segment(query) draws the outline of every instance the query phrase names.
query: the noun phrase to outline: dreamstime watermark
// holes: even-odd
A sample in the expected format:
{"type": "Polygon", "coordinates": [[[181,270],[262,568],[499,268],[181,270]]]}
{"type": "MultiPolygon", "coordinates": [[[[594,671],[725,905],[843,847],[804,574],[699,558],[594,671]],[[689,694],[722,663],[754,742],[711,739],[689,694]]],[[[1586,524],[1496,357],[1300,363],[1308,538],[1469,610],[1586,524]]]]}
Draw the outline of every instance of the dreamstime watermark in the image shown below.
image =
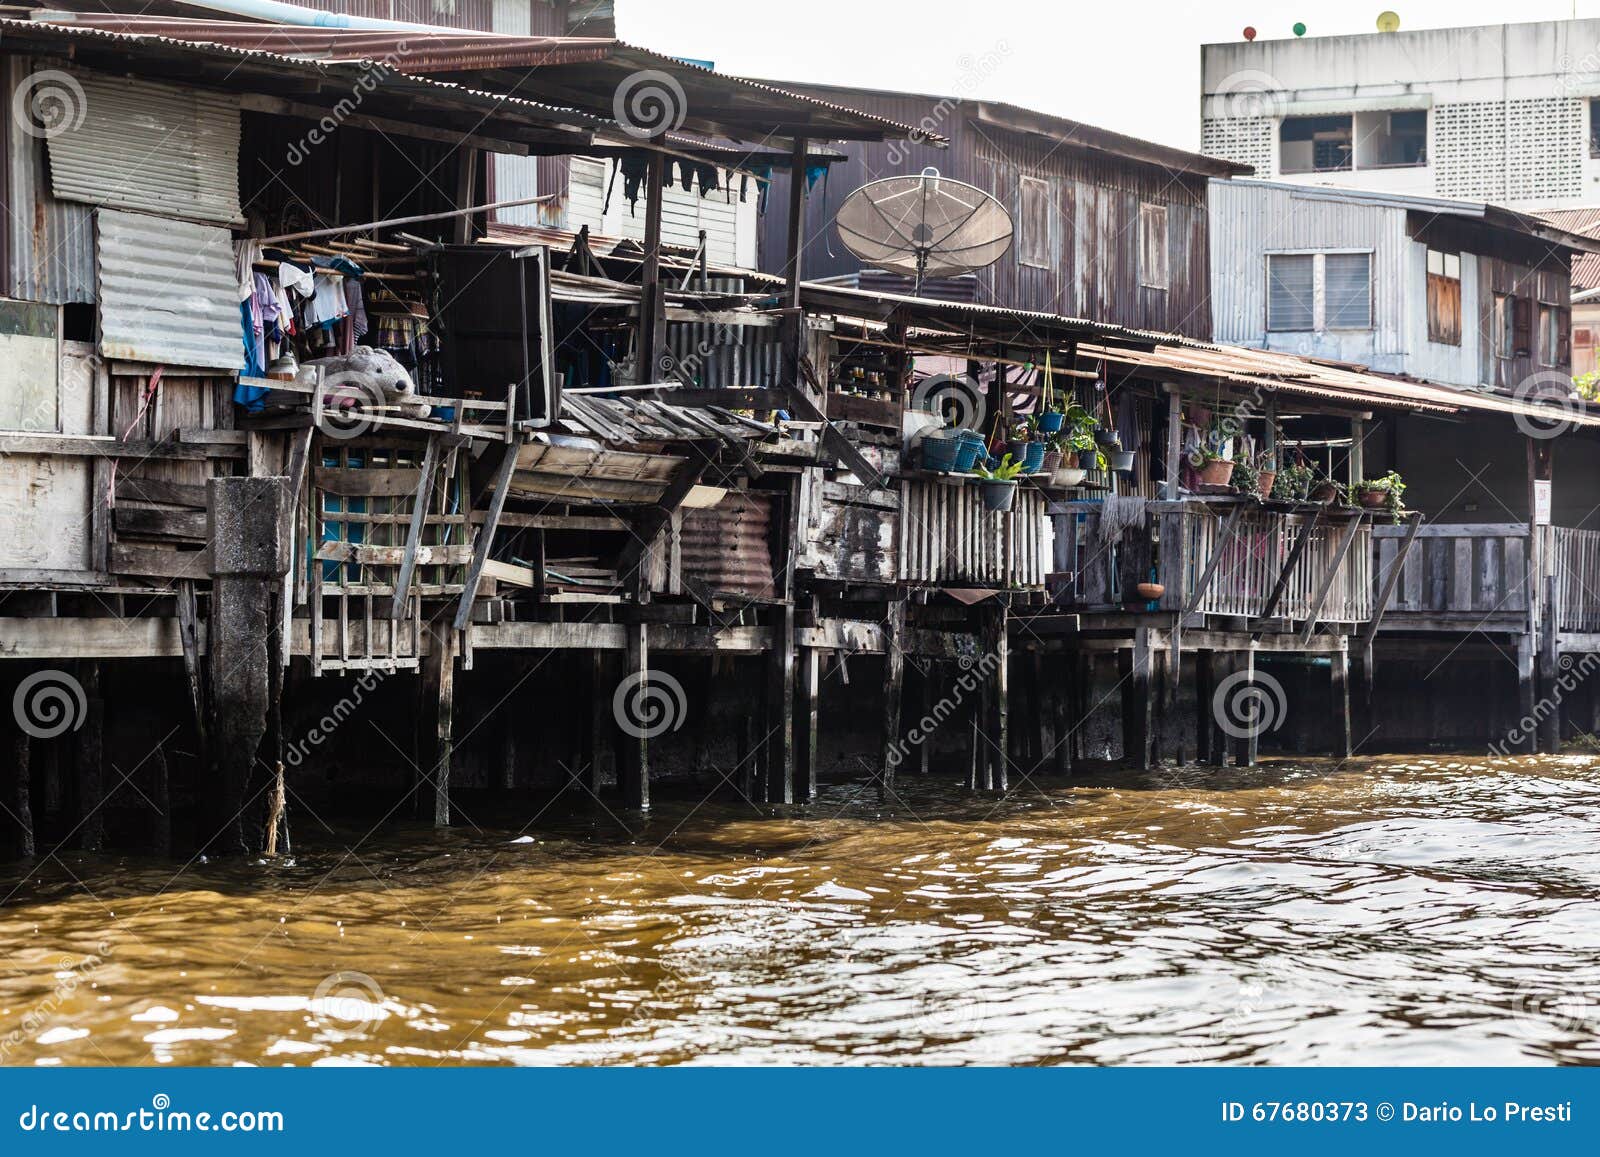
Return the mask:
{"type": "Polygon", "coordinates": [[[289,767],[298,767],[313,751],[321,746],[362,704],[367,694],[387,677],[387,673],[379,669],[368,669],[356,680],[350,693],[342,697],[307,730],[304,736],[286,750],[284,760],[289,767]]]}
{"type": "Polygon", "coordinates": [[[632,73],[620,82],[613,96],[613,118],[627,135],[640,139],[652,139],[681,128],[687,115],[687,99],[682,85],[669,73],[658,70],[641,70],[632,73]]]}
{"type": "Polygon", "coordinates": [[[958,429],[983,434],[987,413],[982,389],[971,377],[939,374],[927,377],[918,382],[911,393],[909,409],[935,413],[958,429]]]}
{"type": "Polygon", "coordinates": [[[314,411],[314,421],[317,431],[324,436],[336,440],[350,440],[364,436],[373,430],[389,402],[382,387],[365,375],[349,371],[342,371],[326,376],[321,383],[321,393],[314,411]]]}
{"type": "Polygon", "coordinates": [[[1212,713],[1217,726],[1232,739],[1250,739],[1279,729],[1287,717],[1287,700],[1285,690],[1277,679],[1265,672],[1235,671],[1218,684],[1212,698],[1212,713]]]}
{"type": "Polygon", "coordinates": [[[15,88],[12,99],[12,117],[19,129],[28,136],[49,140],[81,128],[87,114],[87,100],[81,84],[73,75],[60,70],[50,69],[32,73],[15,88]]]}
{"type": "Polygon", "coordinates": [[[1513,390],[1513,399],[1525,405],[1538,408],[1539,413],[1516,412],[1512,420],[1520,433],[1536,440],[1552,439],[1571,431],[1583,406],[1574,393],[1572,380],[1569,375],[1553,370],[1537,371],[1522,379],[1513,390]]]}
{"type": "Polygon", "coordinates": [[[408,43],[403,40],[396,43],[395,51],[388,54],[379,61],[363,61],[360,66],[361,74],[347,96],[342,98],[310,129],[296,141],[291,142],[285,154],[287,165],[298,167],[309,157],[312,150],[329,140],[336,130],[360,108],[368,95],[374,91],[399,69],[399,65],[408,53],[408,43]]]}
{"type": "Polygon", "coordinates": [[[103,941],[96,945],[96,951],[77,960],[64,957],[59,961],[51,991],[24,1014],[21,1019],[0,1041],[0,1065],[9,1064],[16,1049],[27,1041],[35,1038],[56,1015],[58,1010],[69,1001],[82,985],[88,982],[112,954],[113,949],[109,942],[103,941]]]}
{"type": "Polygon", "coordinates": [[[310,1005],[311,1016],[319,1026],[366,1034],[389,1016],[384,993],[377,981],[368,974],[357,971],[338,971],[327,976],[316,986],[310,1005]]]}
{"type": "Polygon", "coordinates": [[[939,699],[889,749],[884,759],[888,768],[896,768],[916,749],[931,739],[935,732],[991,677],[1002,661],[996,653],[989,651],[975,661],[965,657],[958,661],[962,672],[956,679],[949,693],[939,699]]]}
{"type": "Polygon", "coordinates": [[[57,669],[49,669],[31,673],[19,683],[13,697],[13,714],[17,726],[30,737],[43,740],[52,739],[81,727],[87,712],[87,699],[83,687],[73,675],[57,669]]]}
{"type": "Polygon", "coordinates": [[[1531,711],[1520,718],[1499,742],[1490,744],[1488,751],[1491,756],[1505,758],[1532,739],[1545,721],[1555,716],[1567,695],[1578,687],[1600,664],[1600,654],[1585,652],[1576,661],[1571,654],[1562,654],[1557,663],[1559,673],[1552,682],[1547,693],[1537,701],[1531,711]]]}
{"type": "Polygon", "coordinates": [[[940,135],[939,130],[978,88],[995,73],[1012,52],[1008,42],[1000,39],[990,49],[978,54],[964,54],[957,59],[958,71],[952,95],[943,97],[913,127],[913,133],[905,140],[896,140],[890,143],[885,154],[887,165],[898,167],[910,159],[910,146],[925,144],[930,138],[940,135]]]}
{"type": "Polygon", "coordinates": [[[1260,70],[1247,69],[1233,73],[1223,79],[1208,97],[1214,106],[1220,106],[1222,112],[1210,114],[1233,119],[1254,119],[1279,115],[1287,96],[1284,86],[1275,76],[1260,70]]]}
{"type": "Polygon", "coordinates": [[[1600,1003],[1586,993],[1573,991],[1558,977],[1553,976],[1548,984],[1530,980],[1519,983],[1512,996],[1511,1007],[1514,1022],[1523,1035],[1540,1040],[1547,1038],[1551,1028],[1566,1035],[1592,1037],[1600,1030],[1600,1003]]]}
{"type": "Polygon", "coordinates": [[[619,683],[614,693],[612,704],[615,721],[623,732],[633,738],[652,739],[667,732],[680,730],[687,718],[687,696],[679,681],[665,672],[633,672],[619,683]]]}

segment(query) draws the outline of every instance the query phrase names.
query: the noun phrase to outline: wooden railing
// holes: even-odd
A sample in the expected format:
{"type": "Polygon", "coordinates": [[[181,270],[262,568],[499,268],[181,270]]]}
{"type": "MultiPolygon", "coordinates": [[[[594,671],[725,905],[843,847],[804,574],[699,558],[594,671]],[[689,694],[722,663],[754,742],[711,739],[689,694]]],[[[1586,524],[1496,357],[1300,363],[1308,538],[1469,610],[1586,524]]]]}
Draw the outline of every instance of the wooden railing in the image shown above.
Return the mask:
{"type": "Polygon", "coordinates": [[[1600,531],[1560,527],[1541,527],[1540,559],[1547,581],[1540,589],[1540,597],[1554,597],[1557,630],[1567,632],[1600,632],[1600,531]]]}
{"type": "Polygon", "coordinates": [[[1055,562],[1066,588],[1060,602],[1086,609],[1106,609],[1139,601],[1135,586],[1154,577],[1165,589],[1159,605],[1162,610],[1226,616],[1345,623],[1365,622],[1372,614],[1370,527],[1359,513],[1322,515],[1197,502],[1148,502],[1143,522],[1125,530],[1108,544],[1099,535],[1103,508],[1098,502],[1068,502],[1052,507],[1056,524],[1055,562]]]}
{"type": "MultiPolygon", "coordinates": [[[[1383,621],[1390,630],[1429,625],[1519,623],[1527,619],[1530,575],[1530,542],[1527,524],[1455,524],[1435,523],[1422,526],[1406,558],[1383,621]]],[[[1398,557],[1407,532],[1404,526],[1380,526],[1374,529],[1375,564],[1372,571],[1375,590],[1381,587],[1398,557]]]]}
{"type": "Polygon", "coordinates": [[[900,482],[899,579],[915,583],[965,583],[1012,588],[1042,586],[1049,566],[1051,524],[1045,513],[1046,501],[1042,492],[1020,484],[1010,511],[999,513],[984,511],[979,486],[968,482],[950,483],[943,479],[907,479],[900,482]]]}

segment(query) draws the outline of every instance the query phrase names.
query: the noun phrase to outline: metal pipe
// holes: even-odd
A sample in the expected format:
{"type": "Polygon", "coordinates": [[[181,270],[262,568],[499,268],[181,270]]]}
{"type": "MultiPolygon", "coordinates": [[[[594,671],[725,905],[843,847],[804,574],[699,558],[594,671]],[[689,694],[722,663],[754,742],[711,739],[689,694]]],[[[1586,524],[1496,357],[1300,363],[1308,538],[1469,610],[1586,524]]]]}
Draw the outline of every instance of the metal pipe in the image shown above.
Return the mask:
{"type": "Polygon", "coordinates": [[[461,217],[507,207],[521,206],[549,201],[558,194],[546,194],[537,196],[495,202],[453,210],[301,232],[259,239],[258,244],[269,245],[292,241],[339,235],[417,223],[461,217]]]}

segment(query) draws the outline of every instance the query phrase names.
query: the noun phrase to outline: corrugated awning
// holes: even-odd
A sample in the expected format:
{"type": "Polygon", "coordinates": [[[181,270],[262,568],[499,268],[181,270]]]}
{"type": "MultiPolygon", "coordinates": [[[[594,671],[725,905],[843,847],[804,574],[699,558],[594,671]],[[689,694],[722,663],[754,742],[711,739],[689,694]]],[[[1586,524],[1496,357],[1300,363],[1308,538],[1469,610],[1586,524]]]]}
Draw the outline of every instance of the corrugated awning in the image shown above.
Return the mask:
{"type": "Polygon", "coordinates": [[[97,282],[101,331],[100,352],[104,358],[235,372],[245,366],[233,242],[226,229],[141,214],[102,209],[96,211],[97,282]]]}

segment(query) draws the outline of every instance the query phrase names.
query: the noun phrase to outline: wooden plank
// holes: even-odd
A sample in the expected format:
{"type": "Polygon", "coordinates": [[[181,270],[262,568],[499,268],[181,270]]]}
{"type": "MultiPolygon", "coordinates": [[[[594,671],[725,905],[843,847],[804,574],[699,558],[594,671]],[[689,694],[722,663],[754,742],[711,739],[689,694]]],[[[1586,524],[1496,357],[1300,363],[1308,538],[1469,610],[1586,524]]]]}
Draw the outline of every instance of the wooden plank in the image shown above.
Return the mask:
{"type": "Polygon", "coordinates": [[[484,565],[488,558],[508,493],[510,479],[517,465],[517,453],[509,447],[503,455],[496,477],[485,523],[478,531],[472,554],[472,558],[455,618],[455,629],[464,631],[470,623],[473,606],[482,577],[484,565]]]}
{"type": "MultiPolygon", "coordinates": [[[[1346,523],[1340,543],[1323,578],[1320,586],[1308,610],[1305,626],[1301,634],[1302,643],[1308,641],[1315,631],[1319,619],[1335,580],[1340,573],[1352,547],[1362,537],[1359,533],[1363,517],[1358,514],[1346,523]]],[[[1252,736],[1252,749],[1255,741],[1252,736]]]]}
{"type": "Polygon", "coordinates": [[[119,476],[116,481],[116,498],[118,502],[135,501],[187,507],[204,510],[206,506],[206,487],[202,484],[181,483],[152,478],[119,476]]]}
{"type": "MultiPolygon", "coordinates": [[[[1415,544],[1422,522],[1422,513],[1414,512],[1409,515],[1409,532],[1399,546],[1392,563],[1383,579],[1383,584],[1372,611],[1372,616],[1359,635],[1364,645],[1370,644],[1379,628],[1415,544]]],[[[1370,678],[1370,672],[1364,672],[1364,678],[1370,678]]]]}
{"type": "Polygon", "coordinates": [[[1452,540],[1450,548],[1449,610],[1473,610],[1472,585],[1472,541],[1464,536],[1452,540]]]}
{"type": "MultiPolygon", "coordinates": [[[[334,541],[320,543],[316,557],[323,560],[372,566],[402,566],[407,548],[400,546],[386,546],[334,541]]],[[[416,564],[421,566],[438,565],[450,566],[468,564],[472,558],[472,547],[462,544],[419,545],[415,554],[416,564]]]]}
{"type": "Polygon", "coordinates": [[[199,542],[207,539],[207,514],[203,511],[161,509],[119,505],[113,511],[113,521],[117,534],[149,538],[174,539],[199,542]]]}
{"type": "Polygon", "coordinates": [[[336,468],[316,467],[313,478],[315,487],[340,497],[397,496],[409,495],[418,489],[421,471],[414,468],[336,468]]]}
{"type": "Polygon", "coordinates": [[[109,552],[109,569],[111,573],[153,576],[169,578],[209,578],[211,565],[211,554],[209,548],[192,551],[186,551],[160,546],[119,542],[111,544],[109,552]]]}
{"type": "Polygon", "coordinates": [[[392,623],[404,617],[410,588],[417,564],[422,530],[428,515],[440,446],[438,438],[430,438],[425,449],[423,464],[417,473],[416,488],[413,495],[407,535],[394,594],[390,606],[389,617],[392,623]]]}

